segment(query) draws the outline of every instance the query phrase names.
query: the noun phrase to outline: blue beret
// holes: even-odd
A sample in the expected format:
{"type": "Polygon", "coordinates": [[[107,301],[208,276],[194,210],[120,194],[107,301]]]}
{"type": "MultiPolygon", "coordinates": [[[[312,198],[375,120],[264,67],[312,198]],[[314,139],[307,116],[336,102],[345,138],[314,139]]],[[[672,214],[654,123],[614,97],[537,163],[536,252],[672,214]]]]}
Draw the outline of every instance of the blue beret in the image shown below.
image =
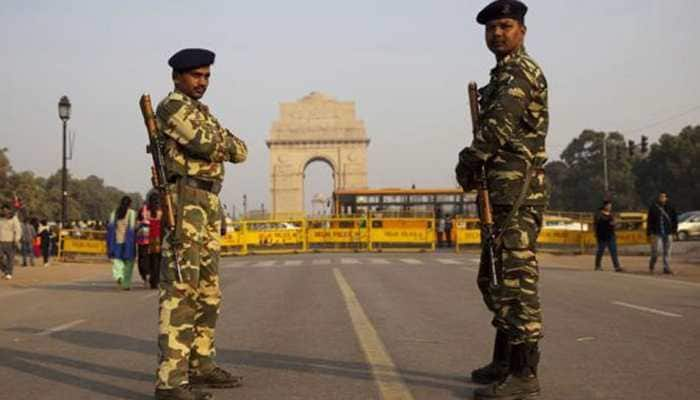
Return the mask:
{"type": "Polygon", "coordinates": [[[478,13],[476,21],[480,24],[485,24],[496,19],[509,18],[517,20],[524,24],[524,17],[528,9],[525,4],[517,0],[495,0],[478,13]]]}
{"type": "Polygon", "coordinates": [[[215,60],[215,53],[206,49],[189,48],[187,49],[183,49],[174,54],[168,61],[168,63],[175,71],[187,71],[204,66],[208,66],[213,64],[215,60]]]}

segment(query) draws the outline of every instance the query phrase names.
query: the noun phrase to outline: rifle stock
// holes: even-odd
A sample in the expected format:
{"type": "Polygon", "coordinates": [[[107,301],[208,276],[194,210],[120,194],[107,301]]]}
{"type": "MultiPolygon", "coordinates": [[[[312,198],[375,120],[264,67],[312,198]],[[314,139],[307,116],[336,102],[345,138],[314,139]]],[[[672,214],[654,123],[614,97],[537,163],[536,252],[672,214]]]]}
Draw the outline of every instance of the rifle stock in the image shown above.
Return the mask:
{"type": "Polygon", "coordinates": [[[174,261],[180,283],[183,281],[182,274],[175,246],[175,235],[176,224],[172,196],[167,186],[167,179],[163,162],[163,144],[158,132],[157,123],[153,109],[150,95],[144,93],[140,99],[139,104],[144,120],[149,140],[149,144],[146,152],[151,154],[153,162],[151,169],[151,179],[153,186],[160,194],[162,202],[163,213],[165,221],[165,226],[168,231],[168,236],[173,246],[174,261]]]}
{"type": "MultiPolygon", "coordinates": [[[[479,182],[477,190],[477,197],[480,221],[482,229],[483,243],[488,253],[488,263],[490,279],[490,286],[494,288],[498,287],[498,280],[494,257],[494,247],[495,243],[494,236],[494,224],[492,207],[490,201],[487,183],[487,178],[485,166],[482,166],[479,172],[479,182]]],[[[479,128],[479,109],[477,84],[473,81],[468,84],[468,94],[473,135],[477,136],[479,128]]]]}

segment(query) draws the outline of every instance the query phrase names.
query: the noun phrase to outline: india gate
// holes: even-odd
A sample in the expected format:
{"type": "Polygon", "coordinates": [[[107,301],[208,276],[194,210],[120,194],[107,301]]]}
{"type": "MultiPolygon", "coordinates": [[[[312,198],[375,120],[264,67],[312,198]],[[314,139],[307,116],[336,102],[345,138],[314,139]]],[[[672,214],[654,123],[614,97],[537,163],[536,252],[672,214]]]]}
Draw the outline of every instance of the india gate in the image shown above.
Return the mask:
{"type": "Polygon", "coordinates": [[[369,142],[363,122],[356,117],[354,102],[337,100],[318,92],[313,92],[298,101],[280,104],[280,118],[273,123],[267,145],[270,150],[270,183],[273,215],[295,214],[304,211],[304,177],[307,166],[316,161],[324,162],[330,166],[333,176],[333,190],[344,189],[367,188],[367,149],[369,142]]]}

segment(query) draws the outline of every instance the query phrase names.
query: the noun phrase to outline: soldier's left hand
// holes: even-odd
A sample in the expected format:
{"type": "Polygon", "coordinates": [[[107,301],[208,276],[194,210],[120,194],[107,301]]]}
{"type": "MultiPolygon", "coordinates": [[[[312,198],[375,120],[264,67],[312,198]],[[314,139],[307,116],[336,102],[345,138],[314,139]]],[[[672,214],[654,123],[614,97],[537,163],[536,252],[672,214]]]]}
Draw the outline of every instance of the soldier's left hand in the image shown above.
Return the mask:
{"type": "Polygon", "coordinates": [[[478,189],[478,181],[476,175],[472,169],[467,166],[467,165],[460,161],[457,165],[455,169],[456,176],[458,182],[465,192],[469,192],[478,189]]]}

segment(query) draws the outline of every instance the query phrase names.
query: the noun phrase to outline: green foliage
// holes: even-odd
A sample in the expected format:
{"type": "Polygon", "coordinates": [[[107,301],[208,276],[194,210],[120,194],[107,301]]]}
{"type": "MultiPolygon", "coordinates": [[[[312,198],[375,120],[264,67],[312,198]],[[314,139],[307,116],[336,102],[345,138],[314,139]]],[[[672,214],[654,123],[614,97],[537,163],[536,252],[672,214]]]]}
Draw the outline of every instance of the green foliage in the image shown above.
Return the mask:
{"type": "MultiPolygon", "coordinates": [[[[56,221],[61,219],[61,171],[59,170],[47,178],[39,177],[28,171],[14,173],[6,155],[7,149],[0,149],[0,201],[12,201],[14,194],[21,199],[26,215],[56,221]]],[[[69,175],[67,180],[68,202],[68,213],[67,217],[69,221],[82,220],[92,220],[103,221],[107,219],[110,212],[117,206],[121,196],[128,195],[133,199],[132,204],[138,205],[143,201],[140,193],[126,193],[116,188],[104,185],[104,181],[99,177],[92,175],[84,179],[75,179],[69,175]]]]}
{"type": "Polygon", "coordinates": [[[651,202],[661,189],[667,191],[675,206],[681,210],[700,210],[700,126],[685,128],[676,136],[664,133],[657,144],[653,144],[649,156],[635,165],[635,173],[637,177],[636,184],[641,197],[646,202],[651,202]]]}
{"type": "Polygon", "coordinates": [[[577,211],[589,211],[597,209],[606,197],[613,201],[617,210],[640,210],[645,208],[661,189],[667,190],[675,206],[680,210],[700,209],[700,126],[684,128],[678,136],[666,134],[662,136],[658,144],[653,144],[648,155],[641,154],[629,155],[625,148],[626,139],[622,134],[615,132],[607,133],[607,150],[609,190],[607,197],[604,189],[603,160],[603,139],[606,135],[604,132],[585,130],[569,144],[561,155],[561,160],[548,163],[545,168],[553,188],[550,208],[558,210],[577,211]]]}

